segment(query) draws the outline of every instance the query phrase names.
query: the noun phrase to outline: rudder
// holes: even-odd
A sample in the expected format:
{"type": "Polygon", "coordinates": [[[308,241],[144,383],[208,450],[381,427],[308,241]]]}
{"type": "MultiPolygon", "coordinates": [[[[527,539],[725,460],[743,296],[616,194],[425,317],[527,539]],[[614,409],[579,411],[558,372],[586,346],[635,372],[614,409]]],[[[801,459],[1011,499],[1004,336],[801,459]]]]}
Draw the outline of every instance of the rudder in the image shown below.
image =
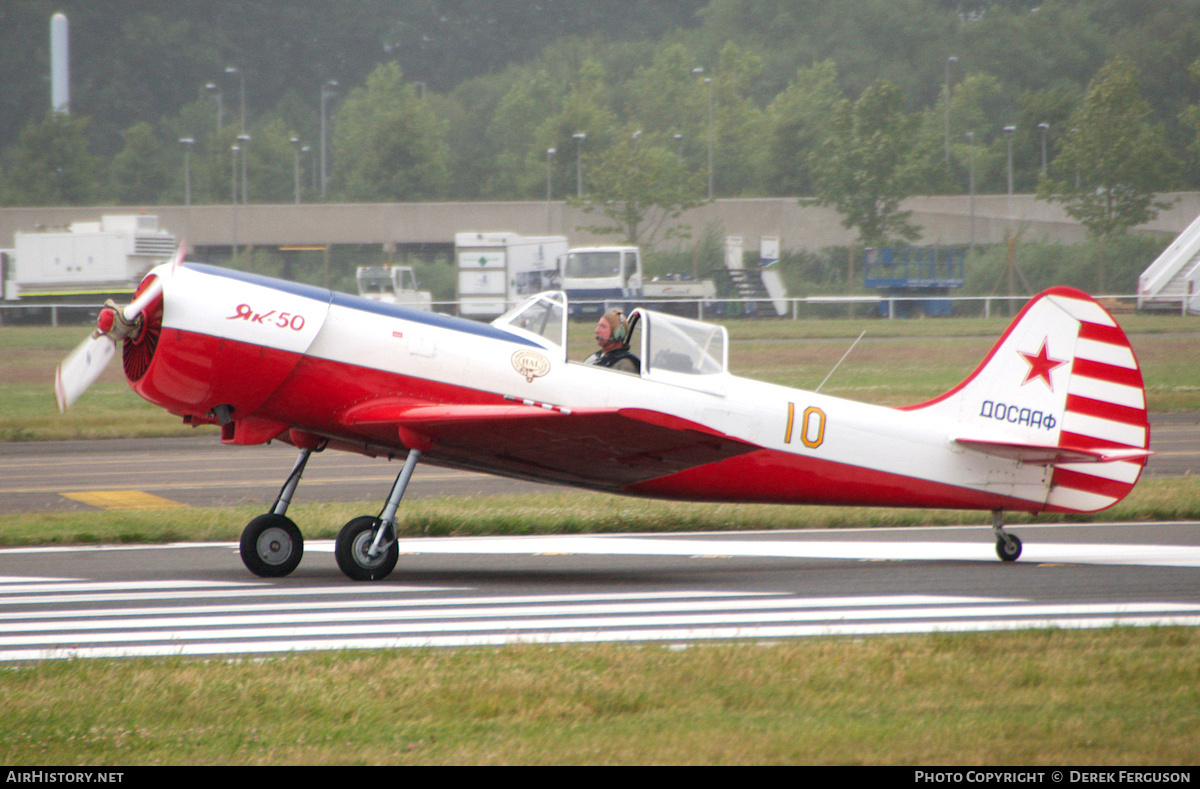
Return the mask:
{"type": "Polygon", "coordinates": [[[1143,382],[1137,359],[1121,327],[1101,305],[1079,290],[1061,287],[1044,291],[1029,302],[978,367],[964,382],[939,398],[906,410],[925,411],[956,422],[954,441],[968,449],[1052,469],[1044,509],[1053,512],[1095,512],[1119,502],[1136,484],[1147,459],[1150,436],[1143,382]]]}

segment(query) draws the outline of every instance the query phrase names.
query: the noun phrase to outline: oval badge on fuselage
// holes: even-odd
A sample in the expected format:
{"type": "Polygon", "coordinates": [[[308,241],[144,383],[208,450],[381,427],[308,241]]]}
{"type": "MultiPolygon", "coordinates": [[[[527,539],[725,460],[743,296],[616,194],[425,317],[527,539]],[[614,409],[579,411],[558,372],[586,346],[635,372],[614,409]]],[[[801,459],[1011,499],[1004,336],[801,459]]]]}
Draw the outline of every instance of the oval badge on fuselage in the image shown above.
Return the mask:
{"type": "Polygon", "coordinates": [[[515,370],[526,378],[526,382],[531,382],[535,379],[547,375],[550,369],[550,361],[542,355],[533,351],[519,350],[512,355],[512,365],[515,370]]]}

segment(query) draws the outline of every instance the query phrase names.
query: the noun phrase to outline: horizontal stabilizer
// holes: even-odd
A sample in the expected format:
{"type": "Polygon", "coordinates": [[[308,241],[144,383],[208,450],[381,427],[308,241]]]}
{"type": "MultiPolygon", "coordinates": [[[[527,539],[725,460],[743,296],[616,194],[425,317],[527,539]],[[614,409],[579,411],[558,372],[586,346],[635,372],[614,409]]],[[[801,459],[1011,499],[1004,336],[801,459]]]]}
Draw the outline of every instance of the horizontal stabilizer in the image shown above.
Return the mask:
{"type": "Polygon", "coordinates": [[[1042,465],[1065,463],[1102,463],[1143,459],[1153,454],[1150,450],[1135,448],[1090,448],[1067,446],[1059,446],[963,438],[957,438],[955,443],[968,449],[987,454],[1011,459],[1025,464],[1042,465]]]}

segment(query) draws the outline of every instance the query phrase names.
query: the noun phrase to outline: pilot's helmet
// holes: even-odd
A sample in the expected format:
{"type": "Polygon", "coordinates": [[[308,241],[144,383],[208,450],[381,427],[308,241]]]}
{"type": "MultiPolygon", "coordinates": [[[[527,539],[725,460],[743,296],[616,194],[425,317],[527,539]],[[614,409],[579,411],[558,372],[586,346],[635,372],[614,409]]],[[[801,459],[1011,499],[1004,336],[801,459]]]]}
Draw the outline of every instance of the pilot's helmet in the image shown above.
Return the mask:
{"type": "Polygon", "coordinates": [[[623,343],[627,341],[629,332],[627,323],[624,319],[622,312],[619,310],[612,310],[601,317],[600,322],[608,324],[608,336],[611,341],[623,343]]]}

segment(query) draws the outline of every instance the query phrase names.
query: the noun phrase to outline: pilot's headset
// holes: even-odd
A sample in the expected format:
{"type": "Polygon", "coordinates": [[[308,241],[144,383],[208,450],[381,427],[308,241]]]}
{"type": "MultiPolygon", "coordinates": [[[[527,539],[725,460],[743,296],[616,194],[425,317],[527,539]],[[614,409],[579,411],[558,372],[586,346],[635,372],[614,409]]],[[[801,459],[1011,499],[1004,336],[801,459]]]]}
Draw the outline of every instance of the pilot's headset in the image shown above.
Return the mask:
{"type": "Polygon", "coordinates": [[[604,314],[603,318],[611,328],[611,333],[610,337],[611,341],[619,342],[625,345],[628,340],[629,328],[621,310],[617,309],[604,314]]]}

